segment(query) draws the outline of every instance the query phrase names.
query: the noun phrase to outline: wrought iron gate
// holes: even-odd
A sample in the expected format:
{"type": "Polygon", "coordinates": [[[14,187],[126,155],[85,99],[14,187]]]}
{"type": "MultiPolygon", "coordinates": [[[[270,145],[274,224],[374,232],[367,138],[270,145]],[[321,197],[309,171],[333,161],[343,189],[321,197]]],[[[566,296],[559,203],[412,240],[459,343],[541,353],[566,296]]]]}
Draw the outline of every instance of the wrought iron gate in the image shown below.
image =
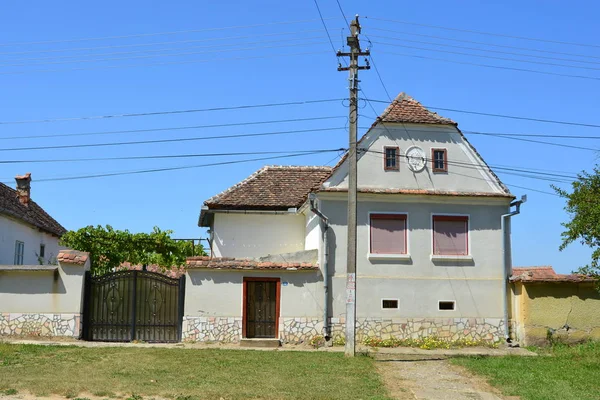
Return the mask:
{"type": "Polygon", "coordinates": [[[85,340],[96,341],[127,342],[135,340],[150,342],[177,342],[181,341],[185,286],[185,276],[175,279],[153,272],[132,270],[134,271],[120,271],[93,278],[88,271],[86,274],[85,287],[83,325],[83,336],[85,340]]]}

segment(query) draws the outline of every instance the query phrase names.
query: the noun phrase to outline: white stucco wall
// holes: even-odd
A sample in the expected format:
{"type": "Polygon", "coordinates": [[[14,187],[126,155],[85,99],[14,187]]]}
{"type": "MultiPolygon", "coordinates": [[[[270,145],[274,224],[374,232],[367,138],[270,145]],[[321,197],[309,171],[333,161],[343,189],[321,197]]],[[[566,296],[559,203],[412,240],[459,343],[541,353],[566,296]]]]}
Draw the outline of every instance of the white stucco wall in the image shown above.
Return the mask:
{"type": "Polygon", "coordinates": [[[84,278],[85,269],[89,269],[89,261],[86,266],[65,264],[60,265],[57,272],[49,271],[0,271],[0,313],[47,314],[80,314],[82,309],[84,278]]]}
{"type": "Polygon", "coordinates": [[[309,210],[305,211],[305,245],[304,250],[312,250],[316,249],[320,250],[321,244],[321,232],[320,221],[319,217],[309,210]]]}
{"type": "Polygon", "coordinates": [[[212,317],[242,317],[243,287],[243,277],[259,277],[280,278],[282,283],[281,288],[280,318],[301,317],[322,318],[323,308],[323,285],[321,273],[317,271],[238,271],[189,269],[186,278],[185,316],[212,317]]]}
{"type": "MultiPolygon", "coordinates": [[[[358,211],[357,276],[357,312],[359,317],[388,317],[392,318],[411,317],[474,317],[503,318],[502,290],[503,274],[501,225],[500,216],[508,211],[508,200],[490,199],[470,199],[446,197],[395,195],[359,195],[358,211]],[[369,212],[400,212],[408,214],[408,245],[409,259],[368,259],[369,212]],[[447,214],[465,214],[470,216],[469,248],[473,260],[451,261],[432,261],[432,213],[447,214]],[[382,298],[399,299],[400,306],[398,310],[382,310],[381,303],[382,298]],[[439,300],[456,300],[455,311],[438,311],[439,300]]],[[[333,290],[333,316],[339,316],[345,313],[345,279],[346,267],[347,209],[344,195],[320,194],[322,211],[328,216],[331,226],[331,251],[335,254],[330,265],[333,290]]]]}
{"type": "MultiPolygon", "coordinates": [[[[362,149],[367,149],[371,151],[360,153],[358,163],[358,188],[417,189],[448,191],[502,193],[497,181],[488,171],[481,159],[466,142],[457,129],[452,126],[413,124],[388,124],[384,127],[379,125],[371,129],[358,146],[362,149]],[[413,146],[418,146],[423,150],[427,159],[424,170],[415,173],[409,169],[405,156],[407,150],[413,146]],[[400,147],[399,171],[384,171],[384,146],[400,147]],[[435,173],[432,171],[431,152],[433,148],[447,150],[448,172],[435,173]]],[[[347,188],[348,163],[344,162],[326,183],[332,187],[347,188]]]]}
{"type": "Polygon", "coordinates": [[[247,258],[265,256],[271,254],[281,254],[305,250],[305,226],[306,222],[304,214],[265,214],[215,213],[212,229],[213,243],[212,247],[215,257],[226,257],[247,258]]]}
{"type": "Polygon", "coordinates": [[[41,231],[37,228],[6,216],[0,213],[0,265],[10,265],[14,264],[16,240],[24,242],[24,265],[34,265],[39,264],[37,255],[40,250],[40,244],[45,244],[45,265],[49,260],[53,260],[57,257],[59,250],[58,237],[52,235],[41,231]]]}

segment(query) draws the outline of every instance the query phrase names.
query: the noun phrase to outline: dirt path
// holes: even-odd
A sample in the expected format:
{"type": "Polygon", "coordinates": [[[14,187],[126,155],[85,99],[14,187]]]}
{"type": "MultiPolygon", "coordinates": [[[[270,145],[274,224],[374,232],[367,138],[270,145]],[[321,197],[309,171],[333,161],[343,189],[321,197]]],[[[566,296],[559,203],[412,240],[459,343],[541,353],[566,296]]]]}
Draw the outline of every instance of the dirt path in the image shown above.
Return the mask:
{"type": "MultiPolygon", "coordinates": [[[[481,378],[473,375],[460,367],[453,365],[444,359],[436,358],[423,359],[422,357],[392,357],[384,355],[379,355],[376,362],[376,366],[382,377],[387,388],[393,397],[400,400],[419,400],[423,399],[432,400],[493,400],[510,399],[500,395],[498,391],[490,386],[481,378]]],[[[518,399],[513,397],[512,400],[518,399]]]]}

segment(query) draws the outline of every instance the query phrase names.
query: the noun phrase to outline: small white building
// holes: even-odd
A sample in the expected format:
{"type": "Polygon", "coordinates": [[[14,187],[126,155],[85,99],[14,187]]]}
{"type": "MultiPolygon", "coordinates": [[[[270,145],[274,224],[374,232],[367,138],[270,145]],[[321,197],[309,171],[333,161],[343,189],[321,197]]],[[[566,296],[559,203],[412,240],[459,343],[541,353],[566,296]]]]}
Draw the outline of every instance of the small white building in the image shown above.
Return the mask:
{"type": "Polygon", "coordinates": [[[24,265],[55,264],[59,251],[59,239],[67,230],[31,199],[31,174],[22,175],[16,177],[17,186],[16,190],[11,188],[4,184],[0,183],[0,265],[24,265]]]}
{"type": "MultiPolygon", "coordinates": [[[[418,338],[433,335],[451,340],[463,339],[499,341],[507,336],[507,279],[510,274],[510,207],[519,204],[460,131],[455,122],[431,112],[411,97],[400,93],[358,143],[357,299],[357,337],[418,338]]],[[[236,340],[258,337],[278,338],[284,341],[306,341],[318,333],[330,337],[343,336],[346,311],[346,291],[348,163],[346,154],[335,167],[265,167],[241,182],[205,202],[201,212],[199,225],[210,229],[211,258],[190,258],[184,321],[184,338],[199,340],[236,340]]]]}

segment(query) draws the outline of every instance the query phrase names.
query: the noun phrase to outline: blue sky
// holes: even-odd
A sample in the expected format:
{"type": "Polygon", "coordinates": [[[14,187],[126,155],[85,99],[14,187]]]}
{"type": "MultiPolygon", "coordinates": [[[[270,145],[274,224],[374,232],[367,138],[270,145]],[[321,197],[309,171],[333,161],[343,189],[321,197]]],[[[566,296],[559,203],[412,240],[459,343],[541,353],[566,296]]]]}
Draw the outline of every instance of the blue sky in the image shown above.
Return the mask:
{"type": "MultiPolygon", "coordinates": [[[[100,3],[78,2],[11,2],[4,4],[0,19],[0,122],[192,109],[347,97],[346,75],[336,71],[337,62],[327,41],[313,1],[292,2],[270,1],[239,2],[149,2],[108,0],[100,3]],[[130,35],[194,30],[186,33],[129,37],[130,35]],[[68,41],[74,39],[116,37],[120,38],[68,41]]],[[[205,234],[196,224],[201,202],[267,164],[333,164],[338,154],[331,153],[175,171],[82,180],[35,182],[40,179],[182,166],[263,157],[259,155],[179,159],[126,160],[130,156],[327,149],[346,147],[346,106],[340,102],[306,105],[149,116],[0,125],[0,160],[23,160],[124,157],[118,161],[0,164],[0,181],[11,182],[16,173],[33,172],[32,197],[70,230],[90,224],[108,224],[133,231],[148,231],[154,226],[174,230],[177,237],[199,237],[205,234]],[[314,129],[319,128],[341,129],[259,137],[123,146],[11,151],[6,148],[82,144],[314,129]],[[1,139],[16,136],[70,134],[310,118],[319,116],[335,119],[201,129],[30,139],[1,139]]],[[[558,2],[481,1],[408,3],[386,1],[364,2],[341,0],[346,16],[361,14],[364,34],[372,40],[372,54],[391,97],[404,90],[427,106],[598,124],[598,79],[585,79],[445,62],[424,57],[599,78],[600,48],[595,40],[600,32],[595,17],[600,10],[594,2],[575,2],[566,7],[558,2]],[[532,41],[382,21],[378,18],[566,42],[596,44],[592,47],[532,41]],[[575,68],[488,58],[500,57],[583,67],[575,68]],[[489,44],[537,49],[545,53],[489,46],[489,44]],[[480,52],[448,46],[480,47],[492,51],[480,52]],[[487,58],[445,53],[440,50],[483,55],[487,58]],[[538,55],[547,59],[506,54],[497,51],[538,55]],[[436,42],[445,46],[414,42],[436,42]],[[395,47],[385,43],[414,47],[395,47]]],[[[513,265],[553,265],[559,272],[568,272],[587,262],[591,251],[576,244],[559,253],[561,223],[567,220],[562,199],[532,190],[550,191],[550,182],[497,172],[505,182],[525,188],[510,187],[517,196],[527,193],[529,200],[513,223],[513,265]]],[[[504,139],[491,136],[467,135],[489,164],[554,171],[571,176],[597,162],[597,152],[504,139]]],[[[439,111],[455,120],[464,131],[500,132],[557,135],[598,135],[596,128],[551,124],[439,111]]],[[[319,1],[336,49],[343,45],[344,21],[334,0],[319,1]]],[[[374,70],[361,73],[362,87],[369,99],[388,99],[374,70]]],[[[595,149],[596,140],[540,139],[595,149]]],[[[376,114],[367,105],[360,113],[371,118],[376,114]]],[[[384,103],[372,103],[378,114],[386,107],[384,103]]],[[[359,126],[368,126],[372,121],[364,117],[359,126]]]]}

